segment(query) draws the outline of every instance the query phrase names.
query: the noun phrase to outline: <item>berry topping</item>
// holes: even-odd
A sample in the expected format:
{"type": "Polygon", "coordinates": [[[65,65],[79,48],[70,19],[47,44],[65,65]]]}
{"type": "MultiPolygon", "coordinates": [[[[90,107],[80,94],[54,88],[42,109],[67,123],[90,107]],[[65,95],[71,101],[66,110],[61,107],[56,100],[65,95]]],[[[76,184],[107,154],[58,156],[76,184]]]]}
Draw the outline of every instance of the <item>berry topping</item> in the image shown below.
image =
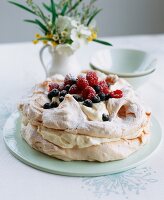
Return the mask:
{"type": "Polygon", "coordinates": [[[89,84],[85,77],[81,76],[80,75],[77,79],[77,86],[80,90],[85,89],[88,85],[89,87],[89,84]]]}
{"type": "Polygon", "coordinates": [[[62,90],[60,93],[60,96],[64,96],[68,93],[67,92],[66,90],[62,90]]]}
{"type": "Polygon", "coordinates": [[[51,108],[50,103],[45,103],[43,106],[44,109],[50,109],[51,108]]]}
{"type": "Polygon", "coordinates": [[[54,97],[58,96],[59,92],[59,90],[57,89],[56,89],[52,90],[52,91],[48,93],[48,97],[50,100],[54,97]]]}
{"type": "Polygon", "coordinates": [[[64,100],[64,96],[60,96],[59,99],[60,103],[61,102],[64,100]]]}
{"type": "Polygon", "coordinates": [[[60,91],[64,90],[64,83],[60,84],[58,90],[59,88],[59,92],[60,91]]]}
{"type": "Polygon", "coordinates": [[[83,97],[82,97],[78,95],[73,95],[74,99],[79,102],[83,102],[84,101],[83,97]]]}
{"type": "Polygon", "coordinates": [[[83,90],[82,95],[84,99],[88,99],[92,100],[92,99],[96,94],[95,90],[90,86],[88,86],[83,90]]]}
{"type": "Polygon", "coordinates": [[[102,120],[105,121],[111,121],[109,115],[105,114],[102,114],[102,120]]]}
{"type": "Polygon", "coordinates": [[[110,92],[111,99],[112,98],[122,98],[123,96],[123,92],[120,90],[116,90],[112,92],[110,92]]]}
{"type": "Polygon", "coordinates": [[[70,87],[69,92],[71,94],[77,94],[78,92],[78,88],[76,84],[74,84],[70,87]]]}
{"type": "Polygon", "coordinates": [[[105,96],[105,100],[109,100],[109,98],[111,98],[110,94],[106,94],[105,96]]]}
{"type": "Polygon", "coordinates": [[[54,89],[58,89],[59,88],[59,84],[55,83],[50,83],[48,86],[48,92],[52,91],[54,89]]]}
{"type": "Polygon", "coordinates": [[[99,96],[95,96],[92,98],[92,102],[95,103],[99,103],[101,100],[99,96]]]}
{"type": "Polygon", "coordinates": [[[73,85],[76,81],[76,79],[70,74],[69,74],[65,76],[64,83],[65,87],[67,85],[73,85]]]}
{"type": "Polygon", "coordinates": [[[58,103],[57,102],[53,102],[50,104],[50,108],[54,108],[58,107],[58,103]]]}
{"type": "Polygon", "coordinates": [[[93,105],[91,100],[90,99],[86,99],[83,104],[84,105],[88,107],[92,107],[92,105],[93,105]]]}
{"type": "Polygon", "coordinates": [[[105,99],[105,94],[104,93],[100,93],[99,96],[101,101],[104,101],[105,99]]]}
{"type": "Polygon", "coordinates": [[[89,71],[88,73],[87,71],[86,78],[90,86],[93,86],[98,84],[98,78],[96,72],[92,71],[89,71]]]}
{"type": "Polygon", "coordinates": [[[69,84],[67,85],[66,85],[64,89],[68,92],[71,86],[69,84]]]}
{"type": "Polygon", "coordinates": [[[103,92],[105,94],[109,94],[109,89],[107,84],[106,81],[102,80],[104,81],[100,81],[98,84],[100,87],[101,92],[103,92]]]}
{"type": "Polygon", "coordinates": [[[101,91],[101,90],[99,85],[96,85],[92,87],[95,89],[96,93],[100,93],[101,91]]]}

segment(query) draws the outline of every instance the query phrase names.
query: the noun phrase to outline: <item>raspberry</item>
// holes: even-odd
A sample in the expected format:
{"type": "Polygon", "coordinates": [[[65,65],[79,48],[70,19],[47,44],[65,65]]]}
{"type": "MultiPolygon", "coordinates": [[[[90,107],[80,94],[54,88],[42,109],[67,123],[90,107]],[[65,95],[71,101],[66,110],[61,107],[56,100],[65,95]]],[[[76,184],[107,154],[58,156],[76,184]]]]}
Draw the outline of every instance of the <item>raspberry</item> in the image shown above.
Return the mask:
{"type": "Polygon", "coordinates": [[[88,85],[89,87],[89,84],[85,77],[81,76],[79,76],[77,80],[77,87],[82,90],[83,89],[85,89],[88,85]]]}
{"type": "Polygon", "coordinates": [[[69,74],[65,76],[64,82],[64,86],[69,85],[73,85],[76,81],[74,77],[70,74],[69,74]]]}
{"type": "Polygon", "coordinates": [[[56,83],[50,83],[48,86],[48,92],[52,91],[54,89],[58,89],[59,87],[60,86],[56,83]]]}
{"type": "Polygon", "coordinates": [[[109,94],[109,89],[107,84],[106,81],[100,81],[98,84],[99,88],[100,86],[100,91],[104,93],[105,94],[109,94]]]}
{"type": "Polygon", "coordinates": [[[96,72],[92,71],[88,71],[90,72],[87,72],[86,79],[87,79],[90,86],[93,86],[98,84],[98,78],[96,72]]]}
{"type": "Polygon", "coordinates": [[[113,98],[122,98],[123,96],[123,92],[120,90],[116,90],[112,92],[110,92],[110,97],[113,98]]]}
{"type": "Polygon", "coordinates": [[[71,86],[69,90],[69,93],[72,94],[78,94],[78,88],[76,84],[75,84],[71,86]]]}
{"type": "Polygon", "coordinates": [[[84,99],[88,99],[92,100],[95,95],[96,97],[96,93],[95,90],[90,86],[88,86],[83,90],[82,95],[84,99]]]}

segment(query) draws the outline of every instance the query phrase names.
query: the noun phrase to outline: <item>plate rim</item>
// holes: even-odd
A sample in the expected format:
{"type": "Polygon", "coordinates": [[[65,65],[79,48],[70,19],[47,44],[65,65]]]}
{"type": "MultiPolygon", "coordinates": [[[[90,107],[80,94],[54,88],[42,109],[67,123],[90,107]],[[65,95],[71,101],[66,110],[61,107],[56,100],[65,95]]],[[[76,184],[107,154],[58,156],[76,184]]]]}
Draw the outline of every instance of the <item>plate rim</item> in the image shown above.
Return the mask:
{"type": "MultiPolygon", "coordinates": [[[[120,173],[136,167],[144,163],[145,162],[157,151],[161,144],[163,140],[163,138],[162,129],[160,124],[157,119],[153,116],[151,116],[151,121],[155,121],[155,122],[158,127],[160,133],[159,136],[159,141],[158,143],[152,151],[145,157],[139,161],[133,163],[128,166],[122,167],[118,170],[117,171],[113,170],[109,172],[106,170],[103,171],[105,172],[98,172],[94,173],[93,171],[92,175],[90,172],[85,172],[85,174],[83,174],[80,172],[71,172],[61,171],[58,169],[48,169],[42,166],[40,166],[35,163],[29,161],[27,157],[23,157],[20,153],[15,152],[8,143],[6,137],[6,127],[8,122],[13,118],[17,120],[19,119],[20,115],[18,111],[14,111],[7,119],[3,128],[3,138],[5,145],[11,154],[23,163],[35,169],[53,174],[65,176],[78,177],[95,177],[99,176],[110,175],[120,173]]],[[[34,151],[43,155],[47,156],[47,158],[53,159],[58,161],[62,161],[55,158],[53,158],[34,149],[30,146],[27,144],[25,145],[27,145],[34,151]]],[[[144,144],[137,152],[142,150],[145,146],[144,144]]],[[[101,165],[106,164],[111,162],[106,162],[104,163],[98,163],[101,165]]],[[[70,161],[73,162],[88,162],[86,161],[70,161]]],[[[120,160],[117,160],[120,162],[126,160],[124,159],[120,160]]],[[[118,162],[116,161],[110,161],[113,162],[118,162]]],[[[135,151],[134,154],[136,153],[135,151]]],[[[131,155],[128,157],[129,158],[131,155]]]]}

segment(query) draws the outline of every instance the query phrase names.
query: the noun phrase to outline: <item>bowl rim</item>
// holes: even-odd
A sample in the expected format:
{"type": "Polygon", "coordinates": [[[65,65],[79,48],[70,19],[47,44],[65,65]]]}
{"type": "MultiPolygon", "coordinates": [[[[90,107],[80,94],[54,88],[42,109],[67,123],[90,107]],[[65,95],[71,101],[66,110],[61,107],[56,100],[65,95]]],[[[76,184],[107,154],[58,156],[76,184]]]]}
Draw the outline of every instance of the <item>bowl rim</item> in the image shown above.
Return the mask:
{"type": "Polygon", "coordinates": [[[119,76],[121,78],[134,78],[146,76],[154,72],[155,72],[156,69],[153,69],[149,72],[145,74],[139,74],[141,75],[136,74],[130,75],[122,75],[124,74],[121,75],[117,73],[110,72],[105,70],[103,70],[92,65],[90,65],[92,69],[99,71],[107,75],[111,74],[119,76]]]}
{"type": "MultiPolygon", "coordinates": [[[[110,50],[114,51],[112,50],[116,51],[120,50],[120,51],[124,50],[122,51],[130,51],[143,53],[147,55],[152,55],[147,52],[142,50],[141,50],[129,48],[124,48],[110,47],[110,49],[107,48],[103,49],[100,50],[95,53],[95,55],[92,55],[91,59],[89,63],[90,66],[92,66],[90,67],[94,69],[95,67],[95,69],[105,71],[111,74],[116,74],[121,77],[134,77],[143,76],[153,72],[156,70],[156,66],[154,66],[154,67],[147,70],[135,73],[120,73],[104,70],[96,66],[92,63],[92,60],[95,56],[97,54],[100,52],[106,51],[107,50],[112,51],[110,50]]],[[[157,58],[156,58],[152,56],[152,60],[150,64],[151,65],[153,63],[157,63],[157,58]]]]}

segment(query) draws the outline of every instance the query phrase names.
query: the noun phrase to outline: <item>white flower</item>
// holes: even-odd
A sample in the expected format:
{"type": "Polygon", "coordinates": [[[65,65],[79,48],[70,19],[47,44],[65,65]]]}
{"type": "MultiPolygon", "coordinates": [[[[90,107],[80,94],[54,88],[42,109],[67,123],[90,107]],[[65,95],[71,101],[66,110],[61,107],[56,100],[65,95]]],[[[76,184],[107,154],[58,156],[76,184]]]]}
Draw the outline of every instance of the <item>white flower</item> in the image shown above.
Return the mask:
{"type": "Polygon", "coordinates": [[[56,21],[56,26],[59,33],[63,32],[64,31],[70,32],[73,27],[72,26],[71,20],[72,21],[70,17],[64,16],[58,16],[57,20],[56,21]]]}
{"type": "Polygon", "coordinates": [[[87,39],[90,35],[91,37],[91,32],[88,27],[83,26],[85,25],[81,25],[79,26],[75,29],[76,28],[72,29],[70,38],[74,41],[81,43],[79,44],[81,45],[87,43],[87,39]]]}

